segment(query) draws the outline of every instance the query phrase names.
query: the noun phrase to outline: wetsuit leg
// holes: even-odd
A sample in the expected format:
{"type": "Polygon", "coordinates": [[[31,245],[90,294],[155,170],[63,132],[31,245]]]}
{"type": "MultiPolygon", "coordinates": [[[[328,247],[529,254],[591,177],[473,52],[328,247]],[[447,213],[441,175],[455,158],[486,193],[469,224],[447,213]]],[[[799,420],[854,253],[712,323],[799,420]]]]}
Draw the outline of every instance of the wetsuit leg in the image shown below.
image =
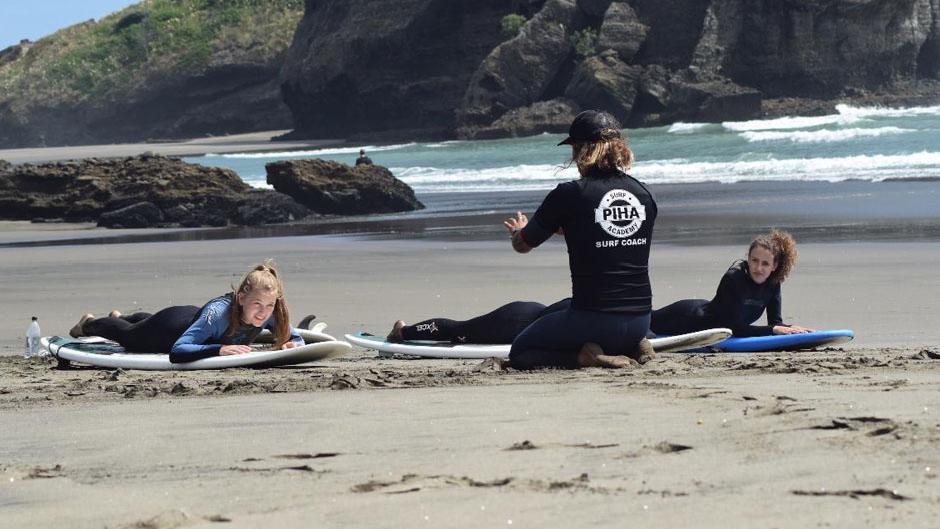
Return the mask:
{"type": "Polygon", "coordinates": [[[678,301],[652,312],[650,329],[658,335],[675,335],[693,332],[715,327],[704,312],[704,307],[709,303],[706,299],[688,299],[678,301]]]}
{"type": "Polygon", "coordinates": [[[588,342],[598,343],[606,355],[626,355],[633,352],[640,340],[644,338],[649,328],[650,313],[636,315],[567,309],[569,310],[551,313],[539,319],[521,333],[513,343],[509,357],[512,367],[519,369],[530,369],[542,367],[578,368],[577,355],[583,345],[588,342]]]}
{"type": "Polygon", "coordinates": [[[571,304],[571,298],[565,298],[545,308],[540,312],[538,317],[541,317],[551,313],[556,312],[563,311],[569,309],[571,304]]]}
{"type": "Polygon", "coordinates": [[[537,319],[546,307],[542,303],[517,301],[502,306],[487,314],[463,321],[435,318],[402,328],[402,335],[405,340],[425,340],[448,341],[455,343],[492,344],[509,344],[524,329],[537,319]]]}
{"type": "Polygon", "coordinates": [[[144,312],[136,312],[129,315],[124,315],[120,316],[120,318],[130,323],[136,323],[141,321],[152,316],[152,314],[144,312]]]}
{"type": "Polygon", "coordinates": [[[162,310],[136,323],[132,323],[120,318],[99,318],[85,323],[83,330],[85,334],[105,337],[119,343],[129,351],[135,352],[168,354],[176,340],[188,329],[200,308],[193,306],[174,306],[162,310]]]}

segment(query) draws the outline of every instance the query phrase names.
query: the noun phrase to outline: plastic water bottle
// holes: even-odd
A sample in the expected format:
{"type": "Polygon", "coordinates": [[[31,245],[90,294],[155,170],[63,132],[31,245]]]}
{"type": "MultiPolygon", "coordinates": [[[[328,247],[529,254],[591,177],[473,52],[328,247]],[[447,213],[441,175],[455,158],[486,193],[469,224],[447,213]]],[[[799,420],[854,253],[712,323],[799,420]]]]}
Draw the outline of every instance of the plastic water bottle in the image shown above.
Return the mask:
{"type": "Polygon", "coordinates": [[[40,342],[41,332],[37,317],[33,316],[30,324],[26,332],[26,350],[24,354],[26,358],[39,355],[41,346],[40,342]]]}

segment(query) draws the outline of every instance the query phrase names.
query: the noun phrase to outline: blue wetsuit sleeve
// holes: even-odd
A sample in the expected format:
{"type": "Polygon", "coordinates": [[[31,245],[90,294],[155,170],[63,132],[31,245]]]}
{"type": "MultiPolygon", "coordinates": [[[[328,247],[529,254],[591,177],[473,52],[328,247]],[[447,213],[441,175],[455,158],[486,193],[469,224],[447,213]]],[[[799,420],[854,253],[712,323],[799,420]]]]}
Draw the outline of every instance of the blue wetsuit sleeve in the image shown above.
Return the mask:
{"type": "Polygon", "coordinates": [[[171,349],[169,358],[172,363],[183,363],[218,355],[222,345],[221,338],[228,327],[228,316],[229,304],[227,300],[215,302],[205,307],[197,319],[177,340],[171,349]]]}
{"type": "Polygon", "coordinates": [[[547,195],[521,234],[524,241],[531,247],[535,248],[547,240],[563,226],[566,210],[564,206],[565,198],[565,189],[564,184],[560,184],[547,195]]]}
{"type": "Polygon", "coordinates": [[[292,327],[291,328],[290,341],[294,342],[298,346],[306,345],[304,340],[298,333],[296,328],[292,327]]]}

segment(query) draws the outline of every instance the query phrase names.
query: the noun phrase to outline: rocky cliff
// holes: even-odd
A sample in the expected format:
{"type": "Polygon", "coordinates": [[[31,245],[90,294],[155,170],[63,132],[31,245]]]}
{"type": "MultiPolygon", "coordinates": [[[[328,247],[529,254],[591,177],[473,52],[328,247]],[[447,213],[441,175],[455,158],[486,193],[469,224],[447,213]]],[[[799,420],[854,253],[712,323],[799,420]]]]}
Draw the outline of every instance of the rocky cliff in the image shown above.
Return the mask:
{"type": "Polygon", "coordinates": [[[280,96],[278,76],[284,55],[303,10],[302,0],[243,0],[228,2],[208,2],[196,0],[152,0],[130,6],[103,19],[72,26],[33,43],[27,41],[0,52],[0,147],[16,147],[120,142],[213,135],[291,127],[292,119],[280,96]]]}
{"type": "Polygon", "coordinates": [[[505,0],[378,0],[306,0],[306,9],[284,63],[282,94],[294,117],[297,135],[307,137],[347,137],[372,135],[394,137],[451,136],[454,128],[454,112],[465,92],[469,79],[483,59],[500,41],[500,18],[511,12],[512,3],[505,0]]]}
{"type": "Polygon", "coordinates": [[[555,131],[580,108],[604,107],[630,126],[655,125],[679,120],[712,121],[753,118],[770,113],[820,112],[847,98],[862,103],[918,103],[940,99],[940,0],[532,0],[523,2],[408,0],[389,6],[377,0],[309,1],[285,63],[282,89],[301,136],[365,136],[384,131],[390,136],[484,138],[555,131]],[[516,36],[500,36],[497,31],[501,17],[510,12],[523,13],[527,19],[516,36]]]}

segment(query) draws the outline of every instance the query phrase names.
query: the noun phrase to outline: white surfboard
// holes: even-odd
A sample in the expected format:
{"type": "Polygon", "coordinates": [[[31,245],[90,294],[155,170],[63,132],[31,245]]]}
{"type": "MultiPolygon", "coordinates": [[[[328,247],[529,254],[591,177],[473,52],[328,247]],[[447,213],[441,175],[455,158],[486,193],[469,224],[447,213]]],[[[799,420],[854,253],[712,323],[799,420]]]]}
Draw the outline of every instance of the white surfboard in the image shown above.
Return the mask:
{"type": "Polygon", "coordinates": [[[118,343],[98,337],[71,338],[67,337],[43,337],[40,343],[58,359],[101,367],[148,370],[186,370],[219,369],[234,367],[269,367],[299,364],[341,356],[351,351],[351,345],[322,332],[326,325],[320,323],[313,329],[297,329],[307,343],[303,346],[287,349],[268,349],[260,345],[252,345],[259,350],[240,355],[216,356],[185,363],[171,363],[167,354],[142,353],[127,353],[118,343]]]}
{"type": "MultiPolygon", "coordinates": [[[[430,342],[426,341],[390,342],[381,337],[361,332],[354,335],[346,334],[345,339],[352,344],[367,349],[377,350],[381,355],[401,354],[428,358],[481,359],[493,357],[505,359],[509,357],[510,344],[483,345],[473,344],[455,345],[449,342],[430,342]]],[[[651,339],[654,351],[664,353],[681,351],[711,345],[719,342],[731,336],[731,330],[726,328],[716,328],[687,334],[651,339]]]]}

